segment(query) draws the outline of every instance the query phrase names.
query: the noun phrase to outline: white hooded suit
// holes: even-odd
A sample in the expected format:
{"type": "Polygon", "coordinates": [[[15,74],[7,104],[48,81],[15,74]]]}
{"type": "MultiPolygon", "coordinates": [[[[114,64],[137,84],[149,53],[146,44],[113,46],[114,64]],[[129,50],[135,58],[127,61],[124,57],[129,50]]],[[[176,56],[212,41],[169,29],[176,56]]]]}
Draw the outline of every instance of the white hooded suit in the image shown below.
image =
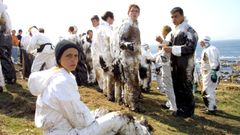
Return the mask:
{"type": "Polygon", "coordinates": [[[29,53],[36,49],[38,49],[42,46],[44,45],[45,46],[41,52],[37,52],[36,56],[35,57],[32,65],[31,72],[34,72],[39,71],[44,69],[48,69],[56,65],[55,58],[54,49],[53,45],[52,45],[50,40],[47,36],[42,33],[39,33],[36,28],[32,28],[31,31],[31,32],[33,35],[31,39],[30,44],[27,46],[26,51],[29,53]]]}
{"type": "Polygon", "coordinates": [[[208,108],[210,111],[216,110],[216,103],[215,94],[215,90],[217,87],[219,79],[218,79],[220,75],[219,69],[220,67],[220,55],[218,50],[216,47],[209,44],[209,46],[205,47],[202,52],[201,57],[201,68],[202,80],[203,88],[202,93],[203,91],[203,97],[205,104],[208,108]],[[211,79],[213,72],[216,72],[217,77],[217,81],[215,82],[214,83],[211,79]]]}
{"type": "Polygon", "coordinates": [[[123,115],[117,112],[108,113],[96,119],[94,117],[90,112],[87,106],[80,100],[80,96],[74,75],[62,68],[55,67],[48,70],[37,72],[32,73],[29,79],[28,84],[30,91],[33,95],[37,96],[35,118],[35,123],[38,128],[42,128],[45,135],[75,135],[79,134],[84,135],[113,135],[119,133],[130,135],[148,135],[150,134],[145,127],[134,121],[130,121],[130,119],[123,115]]]}

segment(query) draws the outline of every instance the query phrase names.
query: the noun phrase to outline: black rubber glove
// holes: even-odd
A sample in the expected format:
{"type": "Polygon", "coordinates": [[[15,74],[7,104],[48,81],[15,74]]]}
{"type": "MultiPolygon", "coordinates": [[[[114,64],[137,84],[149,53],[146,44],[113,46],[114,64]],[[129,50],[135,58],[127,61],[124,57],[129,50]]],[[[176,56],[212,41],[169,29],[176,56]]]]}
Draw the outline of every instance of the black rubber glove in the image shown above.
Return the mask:
{"type": "Polygon", "coordinates": [[[151,64],[151,60],[150,59],[146,59],[146,64],[151,64]]]}
{"type": "Polygon", "coordinates": [[[132,51],[134,51],[134,43],[129,43],[128,45],[127,43],[127,48],[132,51]]]}
{"type": "Polygon", "coordinates": [[[107,72],[109,70],[106,64],[106,63],[102,57],[99,58],[99,59],[101,67],[104,71],[105,72],[107,72]]]}
{"type": "Polygon", "coordinates": [[[218,78],[216,72],[217,71],[212,70],[211,75],[211,79],[213,83],[216,83],[218,78]]]}

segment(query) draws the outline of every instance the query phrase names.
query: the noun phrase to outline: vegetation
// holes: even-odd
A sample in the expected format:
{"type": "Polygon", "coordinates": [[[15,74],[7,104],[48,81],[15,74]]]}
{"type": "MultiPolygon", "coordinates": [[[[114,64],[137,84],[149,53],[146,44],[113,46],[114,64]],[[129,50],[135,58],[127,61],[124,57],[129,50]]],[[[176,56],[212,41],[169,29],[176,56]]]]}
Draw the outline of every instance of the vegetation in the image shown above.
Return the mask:
{"type": "MultiPolygon", "coordinates": [[[[142,115],[147,119],[154,129],[153,135],[172,134],[170,135],[179,134],[240,134],[240,89],[240,85],[221,83],[217,91],[217,99],[218,111],[216,115],[210,115],[206,114],[201,111],[204,106],[203,102],[201,98],[200,92],[195,93],[196,103],[195,115],[191,118],[187,118],[185,119],[172,116],[170,112],[161,108],[160,104],[166,101],[166,97],[159,92],[156,88],[156,84],[154,81],[152,84],[152,91],[148,94],[143,94],[143,98],[141,102],[142,107],[147,111],[140,114],[131,112],[130,113],[139,119],[142,115]]],[[[7,85],[4,93],[0,93],[0,135],[15,135],[19,134],[24,135],[38,135],[42,134],[42,131],[34,127],[34,121],[35,103],[36,97],[32,96],[29,92],[26,85],[26,81],[19,79],[16,85],[7,85]]],[[[101,107],[116,111],[129,112],[129,111],[125,106],[114,103],[107,101],[105,96],[94,89],[84,87],[80,87],[81,100],[87,104],[91,109],[95,109],[101,107]]]]}

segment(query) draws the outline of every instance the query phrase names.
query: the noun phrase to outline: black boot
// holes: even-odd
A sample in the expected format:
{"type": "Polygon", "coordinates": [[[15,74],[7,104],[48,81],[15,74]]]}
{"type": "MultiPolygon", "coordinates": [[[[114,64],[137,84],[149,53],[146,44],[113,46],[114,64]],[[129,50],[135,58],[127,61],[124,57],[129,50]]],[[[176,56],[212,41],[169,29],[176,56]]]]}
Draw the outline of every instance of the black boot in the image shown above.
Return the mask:
{"type": "Polygon", "coordinates": [[[3,93],[3,88],[4,87],[0,86],[0,93],[3,93]]]}

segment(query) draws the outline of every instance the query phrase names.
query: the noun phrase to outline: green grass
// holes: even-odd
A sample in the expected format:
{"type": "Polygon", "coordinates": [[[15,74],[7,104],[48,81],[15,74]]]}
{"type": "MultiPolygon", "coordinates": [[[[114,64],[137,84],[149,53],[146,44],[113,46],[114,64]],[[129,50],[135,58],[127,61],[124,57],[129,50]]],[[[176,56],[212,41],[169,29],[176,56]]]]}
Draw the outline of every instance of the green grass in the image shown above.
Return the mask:
{"type": "MultiPolygon", "coordinates": [[[[158,92],[155,88],[156,88],[156,84],[154,81],[152,84],[152,90],[150,94],[143,94],[144,97],[141,102],[142,108],[147,111],[141,114],[137,113],[130,112],[125,106],[114,103],[107,101],[105,96],[93,89],[81,87],[80,89],[81,99],[83,102],[87,104],[90,109],[95,109],[101,107],[116,111],[128,112],[135,116],[138,119],[143,116],[147,119],[154,129],[153,135],[171,134],[172,135],[178,134],[182,135],[189,134],[204,134],[208,135],[215,134],[240,134],[240,86],[238,85],[221,83],[217,91],[217,102],[218,110],[217,115],[207,115],[200,111],[204,106],[201,96],[199,92],[195,94],[196,104],[195,114],[193,117],[184,119],[180,118],[173,117],[170,112],[161,108],[160,105],[162,103],[166,100],[166,97],[158,92]]],[[[39,135],[42,133],[40,129],[35,128],[34,123],[34,118],[35,102],[36,98],[31,95],[27,89],[25,81],[18,81],[18,84],[14,85],[7,85],[4,93],[0,93],[0,135],[15,135],[19,134],[28,135],[39,135]]]]}

